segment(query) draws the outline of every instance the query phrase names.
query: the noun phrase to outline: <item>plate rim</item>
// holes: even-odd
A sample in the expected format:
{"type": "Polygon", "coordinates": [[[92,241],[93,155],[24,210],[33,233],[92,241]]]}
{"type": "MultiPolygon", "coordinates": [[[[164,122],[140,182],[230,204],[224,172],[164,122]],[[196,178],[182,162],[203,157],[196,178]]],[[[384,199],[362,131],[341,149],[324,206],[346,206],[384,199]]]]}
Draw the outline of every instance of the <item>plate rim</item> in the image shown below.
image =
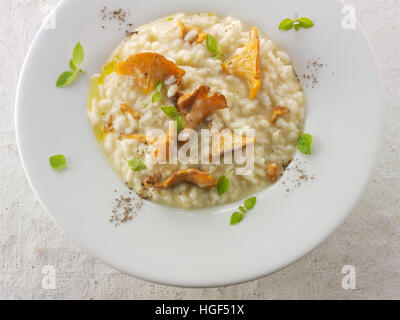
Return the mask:
{"type": "MultiPolygon", "coordinates": [[[[72,237],[68,236],[68,239],[93,257],[100,260],[106,264],[119,271],[139,279],[145,280],[154,283],[176,287],[191,288],[214,288],[239,284],[259,279],[266,276],[271,275],[293,264],[317,248],[333,235],[353,211],[355,207],[359,202],[366,189],[369,185],[377,165],[379,157],[379,146],[383,142],[385,120],[382,112],[382,115],[379,120],[379,132],[375,133],[379,136],[375,149],[373,163],[373,167],[369,168],[369,175],[364,178],[364,183],[363,188],[357,191],[357,196],[353,199],[350,207],[335,226],[331,226],[329,232],[325,232],[326,236],[315,243],[309,248],[297,253],[295,257],[291,256],[288,262],[285,264],[257,275],[253,274],[244,279],[239,279],[236,281],[221,281],[217,284],[213,285],[208,284],[202,285],[197,284],[195,285],[164,281],[150,278],[136,274],[134,274],[130,271],[119,267],[114,263],[109,261],[103,257],[100,257],[84,244],[78,242],[72,237]]],[[[18,78],[15,103],[15,132],[18,151],[20,159],[25,175],[36,198],[47,213],[65,235],[70,235],[58,222],[54,216],[47,208],[39,194],[35,188],[28,169],[26,165],[26,160],[23,155],[23,151],[21,147],[21,133],[18,122],[20,112],[22,107],[20,102],[21,92],[21,83],[25,73],[28,62],[35,44],[40,34],[43,30],[43,23],[32,40],[23,62],[18,78]]],[[[363,27],[357,19],[357,26],[362,33],[364,39],[373,58],[374,64],[374,68],[379,78],[378,81],[379,86],[378,88],[380,104],[376,107],[384,111],[385,98],[382,78],[382,73],[377,60],[376,53],[363,27]]],[[[67,0],[61,0],[53,9],[48,16],[53,15],[67,0]]],[[[343,3],[343,0],[336,1],[343,3]]]]}

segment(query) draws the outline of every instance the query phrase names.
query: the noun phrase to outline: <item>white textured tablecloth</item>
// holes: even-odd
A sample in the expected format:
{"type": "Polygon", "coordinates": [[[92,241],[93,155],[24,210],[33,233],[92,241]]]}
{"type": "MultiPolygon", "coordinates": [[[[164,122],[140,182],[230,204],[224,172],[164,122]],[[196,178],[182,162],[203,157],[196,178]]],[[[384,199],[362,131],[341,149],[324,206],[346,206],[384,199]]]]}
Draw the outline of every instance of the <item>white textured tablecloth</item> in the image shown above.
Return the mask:
{"type": "Polygon", "coordinates": [[[83,252],[64,236],[62,232],[50,219],[39,204],[29,186],[21,166],[15,140],[14,123],[14,106],[17,80],[23,60],[45,14],[59,0],[0,0],[0,206],[0,298],[7,299],[68,299],[72,298],[81,299],[154,299],[158,298],[187,299],[243,299],[308,298],[315,299],[400,298],[400,171],[399,167],[400,153],[400,0],[358,0],[345,2],[355,6],[358,18],[365,29],[375,51],[382,74],[386,100],[385,111],[386,122],[384,139],[378,165],[372,180],[361,200],[345,223],[335,234],[309,255],[287,268],[266,278],[240,285],[214,289],[182,289],[163,286],[139,280],[116,271],[83,252]],[[353,265],[356,269],[356,290],[343,290],[341,283],[344,276],[341,272],[344,265],[353,265]],[[44,265],[54,265],[56,272],[56,289],[42,289],[43,269],[44,265]]]}

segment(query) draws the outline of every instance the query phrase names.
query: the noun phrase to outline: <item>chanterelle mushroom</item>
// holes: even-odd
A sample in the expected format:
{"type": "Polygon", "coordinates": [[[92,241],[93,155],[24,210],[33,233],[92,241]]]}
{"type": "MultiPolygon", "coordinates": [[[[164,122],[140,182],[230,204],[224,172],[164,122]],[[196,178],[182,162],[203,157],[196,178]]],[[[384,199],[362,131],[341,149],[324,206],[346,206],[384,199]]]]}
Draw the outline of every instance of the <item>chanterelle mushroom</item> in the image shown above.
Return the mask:
{"type": "Polygon", "coordinates": [[[190,93],[183,95],[179,97],[176,104],[179,113],[183,116],[184,120],[184,127],[187,128],[193,129],[211,114],[217,110],[227,108],[227,104],[225,96],[217,92],[209,96],[210,88],[206,86],[201,86],[190,93]]]}
{"type": "Polygon", "coordinates": [[[153,143],[155,144],[156,148],[154,152],[154,157],[157,158],[159,157],[160,151],[164,153],[162,155],[161,153],[161,158],[166,158],[164,159],[159,159],[162,160],[167,160],[169,159],[170,145],[171,141],[173,143],[177,136],[177,132],[176,132],[175,128],[171,127],[165,136],[158,138],[154,139],[153,143]]]}
{"type": "Polygon", "coordinates": [[[259,91],[261,85],[260,74],[259,62],[260,50],[260,43],[258,33],[258,29],[255,27],[253,27],[250,32],[250,38],[248,42],[245,46],[242,53],[235,56],[222,64],[223,70],[227,73],[234,74],[238,76],[247,80],[250,88],[250,99],[254,99],[259,91]]]}
{"type": "Polygon", "coordinates": [[[139,113],[130,107],[128,104],[124,103],[123,102],[120,107],[121,112],[125,114],[131,114],[134,119],[139,120],[141,117],[140,113],[139,113]]]}
{"type": "Polygon", "coordinates": [[[272,116],[270,121],[272,125],[273,124],[274,124],[279,117],[289,113],[291,111],[288,108],[284,107],[275,107],[272,112],[272,116]]]}
{"type": "Polygon", "coordinates": [[[254,144],[256,139],[254,137],[240,136],[235,135],[231,133],[218,133],[214,138],[219,139],[219,143],[213,143],[212,145],[210,158],[212,159],[220,156],[226,153],[241,149],[246,147],[249,145],[254,144]]]}
{"type": "Polygon", "coordinates": [[[277,181],[278,177],[279,166],[277,163],[273,162],[271,163],[269,163],[267,167],[267,178],[270,182],[274,182],[277,181]]]}
{"type": "Polygon", "coordinates": [[[196,169],[190,168],[189,169],[181,170],[175,173],[165,181],[161,183],[155,185],[156,188],[166,188],[171,187],[183,182],[188,182],[198,186],[202,188],[213,187],[217,186],[217,180],[210,175],[206,172],[200,171],[196,169]]]}
{"type": "Polygon", "coordinates": [[[160,176],[146,176],[143,182],[143,185],[148,188],[152,187],[160,180],[160,176]]]}
{"type": "Polygon", "coordinates": [[[109,119],[105,124],[103,130],[103,131],[107,133],[113,133],[114,131],[113,123],[114,119],[114,115],[110,115],[109,119]]]}
{"type": "Polygon", "coordinates": [[[184,24],[181,20],[177,21],[179,27],[181,31],[181,35],[182,39],[189,42],[190,43],[196,42],[197,43],[201,43],[206,38],[207,34],[203,32],[202,32],[200,28],[188,26],[184,24]]]}
{"type": "Polygon", "coordinates": [[[145,134],[122,134],[121,137],[123,139],[131,139],[136,140],[142,143],[150,144],[154,142],[154,139],[146,136],[145,134]]]}
{"type": "Polygon", "coordinates": [[[132,55],[124,62],[119,62],[115,68],[115,72],[120,75],[133,76],[135,82],[142,90],[146,94],[154,90],[155,86],[158,81],[163,81],[172,75],[176,78],[178,86],[182,77],[185,73],[185,71],[177,66],[177,65],[160,54],[149,52],[145,52],[132,55]]]}

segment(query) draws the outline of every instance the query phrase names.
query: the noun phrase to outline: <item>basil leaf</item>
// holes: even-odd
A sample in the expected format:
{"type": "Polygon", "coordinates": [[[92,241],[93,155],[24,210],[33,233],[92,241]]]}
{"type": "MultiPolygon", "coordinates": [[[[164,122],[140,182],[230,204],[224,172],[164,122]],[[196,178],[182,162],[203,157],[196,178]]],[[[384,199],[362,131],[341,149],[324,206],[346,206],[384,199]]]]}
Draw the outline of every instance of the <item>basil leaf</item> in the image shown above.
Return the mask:
{"type": "Polygon", "coordinates": [[[69,63],[69,65],[72,71],[75,72],[76,72],[78,68],[74,60],[72,58],[69,63]]]}
{"type": "Polygon", "coordinates": [[[283,19],[279,25],[279,29],[282,30],[290,30],[293,26],[294,20],[287,18],[288,19],[283,19]]]}
{"type": "Polygon", "coordinates": [[[177,123],[177,131],[179,132],[183,129],[184,123],[184,121],[182,117],[178,115],[175,119],[177,123]]]}
{"type": "Polygon", "coordinates": [[[71,71],[66,71],[62,73],[57,80],[56,85],[58,87],[62,87],[70,85],[75,79],[77,74],[71,71]]]}
{"type": "Polygon", "coordinates": [[[160,93],[163,86],[163,82],[162,81],[158,81],[155,88],[156,92],[159,92],[160,93]]]}
{"type": "Polygon", "coordinates": [[[153,94],[152,99],[152,103],[156,103],[157,102],[161,99],[161,95],[160,92],[157,91],[153,94]]]}
{"type": "Polygon", "coordinates": [[[174,106],[163,106],[165,107],[161,107],[161,109],[167,116],[175,118],[178,116],[179,116],[179,114],[177,110],[174,106]]]}
{"type": "Polygon", "coordinates": [[[294,28],[297,32],[300,28],[300,23],[296,22],[295,24],[294,22],[294,28]]]}
{"type": "Polygon", "coordinates": [[[228,191],[230,184],[228,178],[225,176],[220,176],[217,182],[217,189],[218,195],[221,195],[228,191]]]}
{"type": "Polygon", "coordinates": [[[147,168],[145,164],[139,159],[137,159],[136,158],[128,161],[128,164],[130,168],[134,171],[139,171],[143,170],[147,168]]]}
{"type": "Polygon", "coordinates": [[[64,169],[67,164],[66,159],[64,155],[55,155],[49,158],[49,160],[50,164],[54,170],[60,171],[60,170],[64,169]]]}
{"type": "Polygon", "coordinates": [[[236,212],[232,214],[230,222],[230,225],[235,225],[239,223],[243,220],[244,216],[243,213],[237,212],[236,212]]]}
{"type": "Polygon", "coordinates": [[[250,209],[254,208],[254,207],[256,203],[256,197],[252,197],[248,199],[247,198],[244,202],[244,207],[245,205],[246,209],[250,210],[250,209]]]}
{"type": "Polygon", "coordinates": [[[299,150],[300,151],[305,154],[311,154],[311,149],[312,137],[311,135],[306,133],[302,133],[299,137],[297,145],[299,150]]]}
{"type": "Polygon", "coordinates": [[[77,65],[78,65],[82,63],[84,59],[84,51],[82,45],[78,42],[75,47],[73,51],[73,59],[77,65]]]}
{"type": "Polygon", "coordinates": [[[216,54],[218,51],[219,46],[218,42],[212,35],[208,34],[207,34],[206,38],[206,42],[207,48],[209,51],[210,52],[216,54]]]}
{"type": "Polygon", "coordinates": [[[305,28],[309,28],[313,27],[314,24],[312,20],[306,17],[303,17],[298,19],[300,27],[305,28]]]}

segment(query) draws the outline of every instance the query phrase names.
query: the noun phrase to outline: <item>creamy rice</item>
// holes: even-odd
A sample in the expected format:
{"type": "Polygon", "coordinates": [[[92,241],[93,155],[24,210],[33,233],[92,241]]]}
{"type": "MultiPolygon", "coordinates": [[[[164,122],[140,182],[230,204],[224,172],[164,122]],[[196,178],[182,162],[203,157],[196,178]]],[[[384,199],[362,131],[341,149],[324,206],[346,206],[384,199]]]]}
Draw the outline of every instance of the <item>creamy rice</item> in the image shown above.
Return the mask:
{"type": "MultiPolygon", "coordinates": [[[[231,74],[227,74],[222,71],[221,62],[239,53],[249,39],[249,28],[235,18],[203,14],[178,14],[171,17],[163,18],[137,28],[138,33],[126,38],[115,50],[100,74],[93,77],[89,99],[88,115],[96,136],[110,163],[125,183],[137,193],[159,203],[182,208],[199,208],[224,204],[242,199],[270,185],[266,171],[268,163],[275,162],[283,168],[291,161],[296,150],[297,140],[303,126],[305,115],[305,97],[291,64],[289,56],[275,45],[271,40],[260,33],[260,57],[261,87],[255,99],[250,101],[247,81],[231,74]],[[179,90],[187,94],[202,85],[209,86],[213,92],[219,92],[225,96],[229,108],[217,111],[207,118],[215,129],[254,129],[256,141],[254,146],[255,158],[254,169],[250,175],[235,175],[236,164],[206,165],[167,165],[157,163],[149,146],[134,140],[120,140],[120,134],[145,133],[152,128],[160,128],[167,132],[170,118],[160,110],[160,106],[171,105],[167,98],[178,91],[178,86],[172,81],[164,81],[164,92],[160,101],[152,104],[152,94],[143,94],[140,88],[136,87],[132,79],[112,72],[116,62],[124,61],[132,55],[141,52],[153,52],[161,54],[186,71],[179,86],[179,90]],[[207,172],[214,177],[226,176],[230,182],[230,190],[219,197],[216,188],[203,188],[187,183],[182,183],[172,188],[167,189],[145,188],[142,183],[147,176],[161,175],[163,181],[179,169],[194,168],[207,172]],[[180,30],[177,24],[178,18],[187,25],[197,27],[216,38],[221,46],[223,55],[222,59],[214,59],[208,51],[205,42],[198,44],[182,40],[180,30]],[[272,124],[270,121],[273,107],[283,106],[289,109],[289,113],[272,124]],[[126,159],[141,158],[148,169],[136,172],[131,169],[126,159]],[[129,114],[122,114],[119,107],[125,102],[141,115],[139,121],[129,114]],[[113,118],[114,133],[104,133],[102,129],[112,114],[113,118]]],[[[204,127],[204,123],[195,130],[204,127]]]]}

